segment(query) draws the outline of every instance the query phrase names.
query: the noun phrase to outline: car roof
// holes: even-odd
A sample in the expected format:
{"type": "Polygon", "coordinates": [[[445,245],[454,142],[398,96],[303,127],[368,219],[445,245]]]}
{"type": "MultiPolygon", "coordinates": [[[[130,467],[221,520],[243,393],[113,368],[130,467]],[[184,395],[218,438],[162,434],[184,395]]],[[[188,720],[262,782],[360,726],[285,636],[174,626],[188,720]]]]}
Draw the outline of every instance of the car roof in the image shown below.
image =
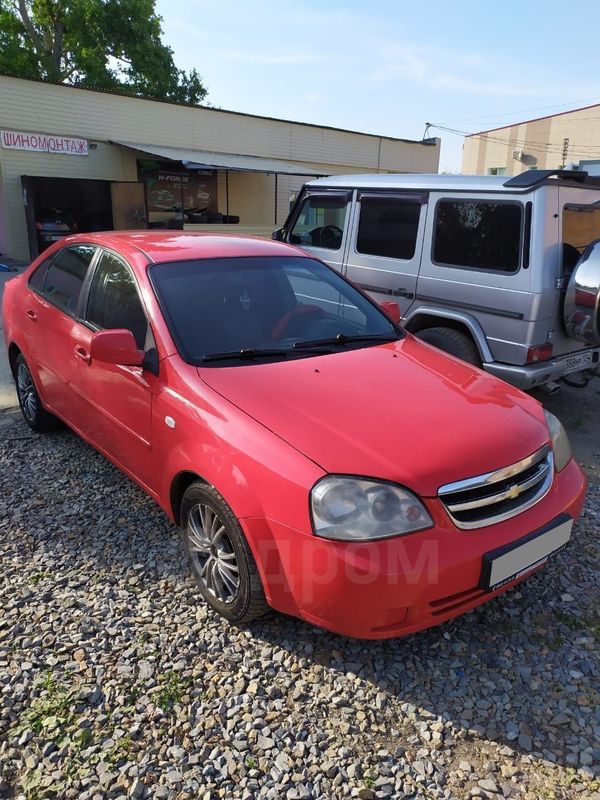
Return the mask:
{"type": "Polygon", "coordinates": [[[305,186],[308,190],[329,189],[390,190],[399,189],[423,192],[431,191],[458,192],[498,192],[523,193],[530,192],[543,185],[558,186],[574,186],[582,188],[599,190],[600,182],[583,171],[553,170],[530,170],[515,176],[452,175],[415,173],[392,174],[390,173],[338,175],[321,178],[306,182],[305,186]]]}
{"type": "Polygon", "coordinates": [[[84,233],[62,238],[61,244],[73,244],[81,242],[98,244],[116,250],[133,248],[143,253],[152,262],[166,262],[210,258],[262,256],[290,256],[307,257],[305,253],[292,246],[260,237],[231,234],[205,233],[192,231],[160,230],[142,230],[110,231],[98,233],[84,233]]]}

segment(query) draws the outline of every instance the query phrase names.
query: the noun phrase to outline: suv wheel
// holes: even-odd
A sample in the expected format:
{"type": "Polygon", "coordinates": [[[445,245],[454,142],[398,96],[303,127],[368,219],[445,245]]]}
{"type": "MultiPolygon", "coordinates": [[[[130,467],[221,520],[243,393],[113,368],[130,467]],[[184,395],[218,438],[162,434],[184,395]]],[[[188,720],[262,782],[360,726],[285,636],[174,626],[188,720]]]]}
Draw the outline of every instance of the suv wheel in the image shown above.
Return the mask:
{"type": "Polygon", "coordinates": [[[471,337],[461,332],[451,328],[443,327],[435,327],[418,331],[415,335],[422,340],[468,363],[478,367],[483,365],[476,346],[471,337]]]}
{"type": "Polygon", "coordinates": [[[24,420],[31,429],[38,433],[47,432],[57,427],[58,419],[44,409],[39,396],[31,373],[23,355],[19,354],[15,361],[14,372],[18,400],[24,420]]]}
{"type": "Polygon", "coordinates": [[[259,573],[251,551],[237,519],[217,490],[198,481],[190,485],[183,495],[181,506],[181,524],[185,548],[189,563],[203,598],[217,612],[231,622],[246,623],[266,613],[268,608],[259,573]]]}

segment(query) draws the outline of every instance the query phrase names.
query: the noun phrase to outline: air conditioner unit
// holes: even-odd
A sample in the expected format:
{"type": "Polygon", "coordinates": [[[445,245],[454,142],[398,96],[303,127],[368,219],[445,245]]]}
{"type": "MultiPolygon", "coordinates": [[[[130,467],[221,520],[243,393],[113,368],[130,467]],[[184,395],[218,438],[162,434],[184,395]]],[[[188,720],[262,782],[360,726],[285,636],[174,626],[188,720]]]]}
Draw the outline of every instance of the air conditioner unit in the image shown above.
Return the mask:
{"type": "Polygon", "coordinates": [[[523,159],[524,155],[524,151],[522,150],[514,150],[512,154],[513,158],[520,161],[523,159]]]}

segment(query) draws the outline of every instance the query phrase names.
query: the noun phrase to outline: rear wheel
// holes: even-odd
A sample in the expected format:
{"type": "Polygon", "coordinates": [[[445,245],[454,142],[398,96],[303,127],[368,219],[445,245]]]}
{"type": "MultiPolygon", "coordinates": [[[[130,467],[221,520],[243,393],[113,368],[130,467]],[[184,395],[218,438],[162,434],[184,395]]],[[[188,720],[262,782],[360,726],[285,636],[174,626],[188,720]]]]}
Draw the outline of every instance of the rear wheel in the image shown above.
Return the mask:
{"type": "Polygon", "coordinates": [[[44,409],[39,396],[31,373],[23,355],[19,354],[16,359],[14,368],[17,396],[24,420],[31,429],[38,433],[47,432],[57,427],[59,420],[44,409]]]}
{"type": "Polygon", "coordinates": [[[251,551],[236,517],[219,493],[213,488],[198,481],[190,485],[183,495],[181,506],[181,524],[187,557],[202,596],[211,607],[228,620],[235,623],[246,623],[264,614],[268,608],[259,573],[251,551]]]}
{"type": "Polygon", "coordinates": [[[454,329],[445,327],[435,327],[418,331],[415,335],[422,340],[466,362],[481,368],[482,363],[479,353],[472,339],[467,335],[454,329]]]}

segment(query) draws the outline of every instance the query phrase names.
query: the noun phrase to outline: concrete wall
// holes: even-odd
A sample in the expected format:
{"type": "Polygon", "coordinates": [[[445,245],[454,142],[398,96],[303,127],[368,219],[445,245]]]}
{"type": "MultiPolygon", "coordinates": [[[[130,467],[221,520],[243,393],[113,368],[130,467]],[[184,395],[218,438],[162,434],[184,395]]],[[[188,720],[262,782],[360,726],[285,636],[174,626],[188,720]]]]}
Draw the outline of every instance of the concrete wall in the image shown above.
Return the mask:
{"type": "MultiPolygon", "coordinates": [[[[438,172],[439,146],[350,132],[199,107],[189,107],[8,77],[0,76],[0,125],[1,129],[81,137],[98,144],[87,157],[0,149],[0,210],[4,208],[0,229],[0,251],[18,258],[27,258],[28,246],[20,178],[24,175],[56,177],[94,178],[108,180],[137,180],[136,152],[109,143],[121,140],[147,145],[161,145],[274,158],[297,162],[300,172],[303,164],[328,174],[386,171],[401,172],[438,172]]],[[[274,176],[255,173],[237,173],[229,171],[229,213],[239,215],[246,225],[274,224],[274,176]]],[[[302,179],[281,175],[278,180],[278,224],[287,214],[290,193],[303,183],[302,179]]],[[[219,173],[219,207],[225,212],[224,172],[219,173]]]]}
{"type": "Polygon", "coordinates": [[[504,167],[508,176],[518,174],[532,167],[543,169],[555,169],[566,163],[587,159],[600,158],[600,104],[590,107],[492,130],[466,137],[464,142],[462,172],[466,174],[487,174],[490,168],[504,167]],[[565,137],[569,139],[566,158],[563,163],[563,150],[565,137]],[[523,151],[523,156],[520,160],[513,157],[513,151],[523,151]]]}

